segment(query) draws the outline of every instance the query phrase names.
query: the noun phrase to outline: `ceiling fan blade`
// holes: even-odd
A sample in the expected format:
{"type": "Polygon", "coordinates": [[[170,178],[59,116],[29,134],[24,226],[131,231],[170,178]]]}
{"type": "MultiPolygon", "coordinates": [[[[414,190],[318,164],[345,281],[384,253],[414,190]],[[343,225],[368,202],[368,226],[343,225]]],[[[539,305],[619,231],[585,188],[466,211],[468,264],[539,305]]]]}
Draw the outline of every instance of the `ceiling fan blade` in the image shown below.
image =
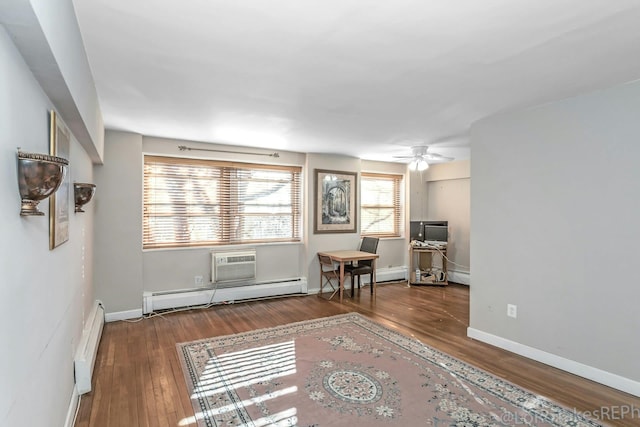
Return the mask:
{"type": "Polygon", "coordinates": [[[454,158],[445,156],[437,153],[428,152],[429,146],[425,145],[421,145],[419,146],[411,146],[412,155],[397,156],[393,156],[393,158],[398,159],[414,161],[419,161],[421,160],[425,162],[430,161],[440,162],[444,162],[454,160],[454,158]]]}
{"type": "Polygon", "coordinates": [[[442,161],[449,161],[454,160],[454,158],[446,156],[441,155],[437,153],[427,153],[425,156],[427,160],[442,161]]]}

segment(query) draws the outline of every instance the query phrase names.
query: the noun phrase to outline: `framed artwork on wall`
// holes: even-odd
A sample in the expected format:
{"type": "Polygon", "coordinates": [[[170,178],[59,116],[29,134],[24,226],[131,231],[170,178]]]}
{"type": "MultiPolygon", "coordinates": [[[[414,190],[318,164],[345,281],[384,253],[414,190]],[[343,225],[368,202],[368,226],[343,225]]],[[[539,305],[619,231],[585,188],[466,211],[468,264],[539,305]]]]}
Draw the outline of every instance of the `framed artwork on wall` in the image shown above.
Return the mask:
{"type": "MultiPolygon", "coordinates": [[[[68,168],[61,184],[57,191],[50,198],[49,215],[50,245],[50,250],[52,250],[69,240],[70,179],[68,168]]],[[[50,153],[51,155],[69,159],[70,143],[70,134],[62,122],[57,117],[56,112],[52,110],[50,113],[50,153]]]]}
{"type": "Polygon", "coordinates": [[[357,229],[357,174],[350,172],[315,169],[314,194],[314,234],[331,233],[355,233],[357,229]]]}

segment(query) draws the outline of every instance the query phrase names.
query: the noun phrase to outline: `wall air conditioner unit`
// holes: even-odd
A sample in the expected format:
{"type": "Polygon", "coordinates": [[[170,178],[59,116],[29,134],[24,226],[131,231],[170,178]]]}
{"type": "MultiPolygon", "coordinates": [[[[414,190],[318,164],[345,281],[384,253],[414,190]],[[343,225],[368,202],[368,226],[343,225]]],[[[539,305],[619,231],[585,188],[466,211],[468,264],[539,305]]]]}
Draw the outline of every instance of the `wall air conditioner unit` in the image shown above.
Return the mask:
{"type": "Polygon", "coordinates": [[[256,276],[256,252],[254,248],[249,250],[222,252],[211,252],[212,262],[212,283],[228,282],[246,280],[253,280],[256,276]]]}

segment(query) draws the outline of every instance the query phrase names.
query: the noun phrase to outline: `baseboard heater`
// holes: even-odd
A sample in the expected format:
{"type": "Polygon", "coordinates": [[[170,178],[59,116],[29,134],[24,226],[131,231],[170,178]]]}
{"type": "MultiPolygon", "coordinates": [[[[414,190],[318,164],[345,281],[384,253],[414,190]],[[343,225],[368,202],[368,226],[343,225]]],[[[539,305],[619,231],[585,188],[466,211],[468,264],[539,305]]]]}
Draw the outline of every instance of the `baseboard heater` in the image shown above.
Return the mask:
{"type": "Polygon", "coordinates": [[[161,292],[143,292],[143,314],[148,314],[154,311],[168,309],[201,305],[211,303],[218,304],[252,299],[300,294],[307,294],[307,278],[292,278],[273,281],[227,287],[191,289],[161,292]]]}
{"type": "MultiPolygon", "coordinates": [[[[396,281],[403,280],[407,280],[407,273],[408,269],[404,266],[399,266],[397,267],[385,267],[376,269],[376,282],[379,283],[396,281]]],[[[366,274],[361,276],[361,284],[369,284],[370,280],[370,274],[366,274]]],[[[350,287],[350,278],[347,276],[346,280],[349,281],[348,284],[350,287]]]]}
{"type": "Polygon", "coordinates": [[[74,360],[74,370],[77,390],[80,395],[91,391],[92,372],[94,367],[104,324],[104,309],[101,303],[96,301],[93,306],[83,330],[82,336],[74,360]]]}

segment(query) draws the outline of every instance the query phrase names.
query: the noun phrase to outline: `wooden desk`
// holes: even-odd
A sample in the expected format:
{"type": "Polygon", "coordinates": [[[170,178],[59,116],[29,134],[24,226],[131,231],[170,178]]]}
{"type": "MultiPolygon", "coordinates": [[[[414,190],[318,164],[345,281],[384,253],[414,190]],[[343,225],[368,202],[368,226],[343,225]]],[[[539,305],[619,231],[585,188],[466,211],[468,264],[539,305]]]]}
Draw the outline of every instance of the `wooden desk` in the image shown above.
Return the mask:
{"type": "Polygon", "coordinates": [[[375,293],[376,277],[375,273],[376,265],[376,261],[379,255],[372,253],[356,250],[336,250],[332,251],[327,251],[317,252],[321,255],[329,256],[335,261],[339,262],[340,265],[339,270],[340,274],[339,287],[340,303],[343,299],[344,283],[344,267],[346,262],[350,262],[364,260],[372,260],[373,277],[373,281],[370,285],[375,293]]]}
{"type": "Polygon", "coordinates": [[[445,259],[447,250],[446,248],[440,249],[410,245],[409,252],[410,263],[409,282],[410,285],[433,285],[444,286],[448,285],[447,260],[445,259]],[[433,266],[433,257],[435,253],[441,256],[442,266],[440,269],[444,274],[443,280],[439,280],[433,266]],[[418,277],[416,274],[416,269],[420,269],[421,273],[418,277]],[[417,264],[414,262],[414,257],[418,257],[417,264]],[[430,276],[422,275],[425,273],[430,273],[430,276]]]}

